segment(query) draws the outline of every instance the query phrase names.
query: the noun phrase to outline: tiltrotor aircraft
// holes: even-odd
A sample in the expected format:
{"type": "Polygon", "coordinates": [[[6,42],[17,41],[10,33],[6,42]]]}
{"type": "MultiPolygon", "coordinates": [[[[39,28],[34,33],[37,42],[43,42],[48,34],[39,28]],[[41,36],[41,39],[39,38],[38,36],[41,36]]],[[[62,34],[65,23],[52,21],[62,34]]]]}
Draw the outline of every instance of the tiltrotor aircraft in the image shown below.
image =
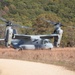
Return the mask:
{"type": "Polygon", "coordinates": [[[58,23],[54,23],[50,21],[47,21],[51,23],[55,26],[55,28],[54,33],[49,35],[30,35],[20,34],[16,33],[16,30],[11,27],[16,26],[18,26],[23,28],[27,28],[31,29],[31,28],[24,26],[13,24],[12,22],[8,21],[5,19],[1,17],[0,18],[0,19],[6,23],[6,29],[5,38],[4,39],[0,39],[0,41],[4,41],[3,40],[5,41],[5,45],[6,47],[10,47],[12,44],[13,48],[18,49],[52,49],[54,47],[59,47],[63,32],[63,30],[61,28],[62,24],[58,23]],[[54,38],[54,43],[51,43],[49,39],[51,38],[54,38]]]}

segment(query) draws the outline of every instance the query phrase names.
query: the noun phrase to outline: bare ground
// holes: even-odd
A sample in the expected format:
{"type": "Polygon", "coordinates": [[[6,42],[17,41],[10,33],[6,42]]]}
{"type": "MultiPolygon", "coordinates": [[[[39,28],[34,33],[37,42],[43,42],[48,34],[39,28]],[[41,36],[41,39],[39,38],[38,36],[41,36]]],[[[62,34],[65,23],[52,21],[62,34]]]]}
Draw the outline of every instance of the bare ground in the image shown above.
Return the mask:
{"type": "Polygon", "coordinates": [[[50,64],[52,64],[64,66],[68,69],[73,70],[75,71],[75,48],[55,48],[51,50],[26,50],[18,51],[11,48],[0,48],[0,58],[5,59],[12,59],[23,60],[32,61],[45,63],[50,64]]]}
{"type": "Polygon", "coordinates": [[[73,71],[67,70],[63,67],[53,65],[40,63],[26,61],[14,60],[10,59],[12,60],[6,59],[0,59],[0,64],[1,74],[0,75],[75,75],[75,72],[73,71]]]}

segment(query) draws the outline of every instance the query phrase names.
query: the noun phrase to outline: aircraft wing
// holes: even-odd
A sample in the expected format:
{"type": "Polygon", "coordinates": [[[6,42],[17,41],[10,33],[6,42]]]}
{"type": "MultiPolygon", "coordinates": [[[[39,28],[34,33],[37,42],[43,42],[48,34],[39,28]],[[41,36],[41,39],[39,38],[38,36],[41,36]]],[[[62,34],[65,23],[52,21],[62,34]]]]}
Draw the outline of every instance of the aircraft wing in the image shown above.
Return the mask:
{"type": "Polygon", "coordinates": [[[54,37],[58,37],[58,34],[45,35],[29,35],[19,34],[15,34],[14,37],[14,39],[26,39],[30,40],[32,38],[38,38],[45,39],[49,39],[54,37]]]}
{"type": "Polygon", "coordinates": [[[58,37],[58,34],[52,34],[48,35],[40,35],[40,38],[45,39],[53,38],[54,37],[58,37]]]}
{"type": "Polygon", "coordinates": [[[31,39],[31,36],[29,35],[19,34],[15,34],[14,37],[14,39],[31,39]]]}

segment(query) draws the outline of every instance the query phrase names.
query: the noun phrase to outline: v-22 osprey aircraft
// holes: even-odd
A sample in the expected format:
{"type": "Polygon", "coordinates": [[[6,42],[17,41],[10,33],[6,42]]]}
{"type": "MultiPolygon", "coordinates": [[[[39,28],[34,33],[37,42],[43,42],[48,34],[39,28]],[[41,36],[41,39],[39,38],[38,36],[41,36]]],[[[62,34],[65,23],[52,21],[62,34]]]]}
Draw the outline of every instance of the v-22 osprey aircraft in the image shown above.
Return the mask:
{"type": "Polygon", "coordinates": [[[31,29],[29,27],[18,25],[13,24],[12,22],[8,21],[5,19],[1,17],[0,19],[5,22],[6,22],[6,29],[5,38],[4,39],[0,39],[0,41],[4,41],[3,40],[5,41],[5,45],[6,47],[10,47],[12,44],[13,48],[21,50],[24,49],[52,49],[54,47],[59,47],[61,40],[63,32],[63,30],[61,28],[62,24],[58,23],[54,23],[50,21],[49,22],[53,24],[55,27],[54,33],[49,35],[30,35],[20,34],[16,33],[16,30],[11,27],[15,26],[19,26],[23,28],[25,28],[23,27],[27,28],[31,29]],[[50,38],[54,38],[54,43],[51,43],[49,39],[52,39],[50,38]]]}

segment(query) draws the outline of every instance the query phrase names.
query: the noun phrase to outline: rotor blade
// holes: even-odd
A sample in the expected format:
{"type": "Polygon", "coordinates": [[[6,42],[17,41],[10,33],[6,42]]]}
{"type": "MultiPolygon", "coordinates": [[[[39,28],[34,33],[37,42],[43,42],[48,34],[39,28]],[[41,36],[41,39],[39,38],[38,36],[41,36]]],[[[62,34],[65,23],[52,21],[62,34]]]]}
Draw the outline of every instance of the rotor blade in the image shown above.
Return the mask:
{"type": "Polygon", "coordinates": [[[1,17],[0,16],[0,20],[5,21],[3,22],[7,22],[7,20],[1,17]]]}
{"type": "Polygon", "coordinates": [[[62,26],[65,27],[75,28],[75,26],[62,26]]]}
{"type": "Polygon", "coordinates": [[[58,27],[63,26],[60,22],[56,22],[58,23],[48,20],[44,19],[41,19],[49,23],[54,25],[54,26],[58,25],[60,26],[58,27]]]}
{"type": "Polygon", "coordinates": [[[0,26],[5,26],[5,24],[0,24],[0,26]]]}
{"type": "Polygon", "coordinates": [[[23,28],[32,29],[32,28],[25,26],[20,26],[23,28]]]}
{"type": "Polygon", "coordinates": [[[17,27],[29,29],[33,29],[34,28],[30,28],[30,27],[17,24],[13,24],[12,22],[12,26],[17,26],[17,27]]]}
{"type": "MultiPolygon", "coordinates": [[[[16,26],[21,28],[32,29],[34,29],[27,26],[24,26],[17,24],[12,23],[12,21],[8,21],[5,19],[1,17],[0,18],[1,20],[5,22],[7,23],[5,24],[8,24],[10,26],[16,26]]],[[[2,24],[1,26],[3,26],[2,24]]]]}
{"type": "Polygon", "coordinates": [[[75,26],[69,26],[67,27],[71,27],[75,28],[75,26]]]}
{"type": "Polygon", "coordinates": [[[41,19],[51,24],[55,25],[56,23],[52,21],[44,19],[41,19]]]}

